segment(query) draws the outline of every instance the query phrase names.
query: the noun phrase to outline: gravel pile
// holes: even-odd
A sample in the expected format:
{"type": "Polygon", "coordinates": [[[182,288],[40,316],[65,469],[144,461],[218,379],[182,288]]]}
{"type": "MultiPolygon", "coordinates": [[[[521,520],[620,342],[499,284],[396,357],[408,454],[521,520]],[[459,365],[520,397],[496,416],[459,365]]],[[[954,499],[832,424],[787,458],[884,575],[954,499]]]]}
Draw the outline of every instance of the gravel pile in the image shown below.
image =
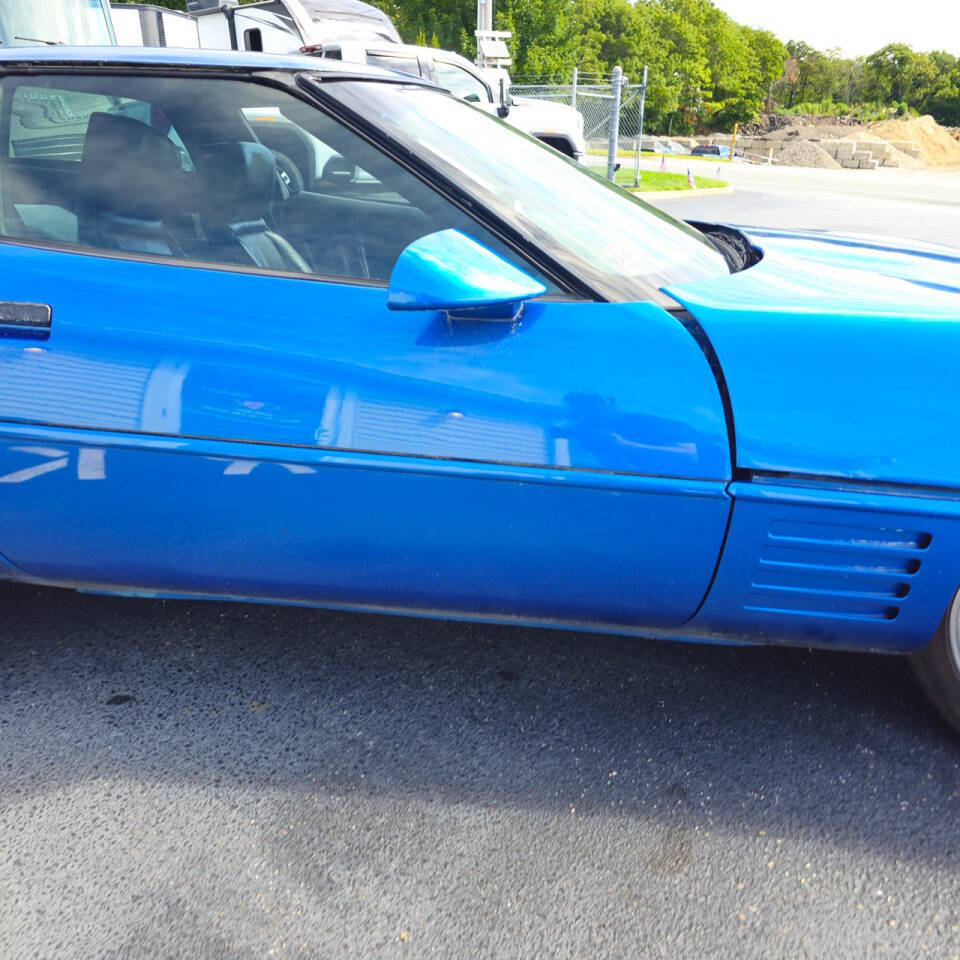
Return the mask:
{"type": "Polygon", "coordinates": [[[822,148],[817,144],[807,140],[799,140],[784,147],[780,154],[780,164],[788,166],[818,168],[825,168],[840,169],[841,165],[822,148]]]}

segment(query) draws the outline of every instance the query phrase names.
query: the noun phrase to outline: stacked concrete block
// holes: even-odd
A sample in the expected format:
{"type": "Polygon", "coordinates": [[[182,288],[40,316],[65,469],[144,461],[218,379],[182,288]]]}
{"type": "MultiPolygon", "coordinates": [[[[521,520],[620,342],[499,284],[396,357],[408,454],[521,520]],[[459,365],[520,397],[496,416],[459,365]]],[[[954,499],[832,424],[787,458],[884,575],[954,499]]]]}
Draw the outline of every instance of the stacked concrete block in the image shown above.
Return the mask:
{"type": "Polygon", "coordinates": [[[843,160],[852,160],[857,149],[857,145],[855,141],[851,141],[835,139],[836,140],[824,140],[820,142],[820,146],[832,157],[842,164],[843,160]]]}
{"type": "Polygon", "coordinates": [[[842,167],[849,169],[876,169],[882,165],[897,165],[889,144],[882,141],[859,141],[835,139],[821,141],[820,145],[826,152],[840,163],[842,167]]]}
{"type": "Polygon", "coordinates": [[[921,149],[917,143],[912,141],[890,141],[892,147],[914,158],[921,158],[921,149]]]}
{"type": "Polygon", "coordinates": [[[845,161],[854,161],[857,148],[855,141],[841,141],[838,147],[836,157],[841,163],[845,161]]]}

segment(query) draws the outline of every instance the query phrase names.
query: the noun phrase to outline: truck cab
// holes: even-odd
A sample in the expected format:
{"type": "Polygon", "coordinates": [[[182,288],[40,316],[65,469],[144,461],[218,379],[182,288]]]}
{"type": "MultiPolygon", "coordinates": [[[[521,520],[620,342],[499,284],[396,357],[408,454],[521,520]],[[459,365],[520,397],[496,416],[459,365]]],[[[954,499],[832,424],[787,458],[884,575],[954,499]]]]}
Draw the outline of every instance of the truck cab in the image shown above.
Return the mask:
{"type": "Polygon", "coordinates": [[[87,45],[107,46],[116,44],[107,0],[0,0],[0,43],[3,47],[20,46],[87,45]]]}

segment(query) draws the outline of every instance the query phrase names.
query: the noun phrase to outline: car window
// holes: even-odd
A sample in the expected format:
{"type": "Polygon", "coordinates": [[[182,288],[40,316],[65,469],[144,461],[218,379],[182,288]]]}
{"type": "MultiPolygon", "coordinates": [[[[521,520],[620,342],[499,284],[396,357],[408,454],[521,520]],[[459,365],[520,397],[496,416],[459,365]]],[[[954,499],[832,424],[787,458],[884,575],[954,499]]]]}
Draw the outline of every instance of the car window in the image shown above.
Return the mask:
{"type": "Polygon", "coordinates": [[[492,96],[486,84],[467,70],[455,64],[436,59],[434,65],[438,84],[448,90],[457,97],[471,102],[488,103],[492,102],[492,96]]]}
{"type": "Polygon", "coordinates": [[[367,63],[370,65],[407,74],[416,77],[421,77],[421,72],[418,58],[414,57],[395,54],[376,53],[371,51],[367,53],[367,63]]]}
{"type": "Polygon", "coordinates": [[[414,154],[455,187],[604,299],[622,301],[650,300],[668,307],[673,303],[662,288],[730,273],[727,261],[703,234],[538,141],[512,128],[493,115],[430,86],[345,80],[334,84],[315,82],[316,96],[333,101],[355,118],[374,118],[380,131],[414,154]]]}
{"type": "Polygon", "coordinates": [[[17,86],[12,96],[8,156],[18,158],[39,157],[80,162],[83,145],[91,115],[100,112],[129,117],[162,131],[178,150],[182,168],[186,170],[192,169],[192,162],[180,136],[160,109],[148,103],[124,96],[110,96],[37,84],[17,86]]]}
{"type": "Polygon", "coordinates": [[[175,77],[58,75],[53,87],[42,77],[5,77],[0,84],[0,103],[13,103],[10,139],[0,164],[0,230],[7,237],[162,258],[385,284],[401,251],[417,238],[447,228],[461,229],[556,290],[539,272],[439,193],[317,107],[276,88],[244,80],[175,77]],[[71,161],[51,165],[50,157],[71,161]]]}

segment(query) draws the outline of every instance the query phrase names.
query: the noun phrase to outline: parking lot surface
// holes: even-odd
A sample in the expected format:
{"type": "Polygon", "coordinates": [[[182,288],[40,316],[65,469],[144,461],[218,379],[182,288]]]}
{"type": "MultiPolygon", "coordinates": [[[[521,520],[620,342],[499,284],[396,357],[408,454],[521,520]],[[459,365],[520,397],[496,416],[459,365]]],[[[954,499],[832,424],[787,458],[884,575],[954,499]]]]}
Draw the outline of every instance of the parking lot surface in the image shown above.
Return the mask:
{"type": "MultiPolygon", "coordinates": [[[[717,176],[731,184],[733,193],[698,197],[694,192],[679,192],[674,196],[657,196],[651,201],[676,217],[747,225],[864,232],[960,246],[960,169],[933,168],[923,170],[883,169],[875,171],[829,170],[763,166],[737,162],[714,166],[706,162],[670,158],[667,162],[669,171],[685,172],[688,166],[698,175],[717,176]]],[[[644,169],[658,169],[657,162],[643,160],[644,169]]]]}
{"type": "MultiPolygon", "coordinates": [[[[728,648],[253,605],[119,599],[0,583],[0,770],[0,956],[6,958],[519,957],[960,957],[960,745],[935,718],[901,659],[771,648],[728,648]]],[[[686,216],[775,225],[831,226],[956,240],[956,201],[940,210],[925,179],[900,178],[897,195],[842,191],[804,173],[795,180],[742,182],[730,196],[669,199],[663,209],[686,216]]]]}
{"type": "Polygon", "coordinates": [[[960,942],[959,748],[931,713],[900,659],[760,648],[722,648],[272,607],[110,599],[7,584],[1,587],[3,660],[0,724],[5,747],[0,814],[0,954],[7,957],[739,956],[953,956],[960,942]]]}

